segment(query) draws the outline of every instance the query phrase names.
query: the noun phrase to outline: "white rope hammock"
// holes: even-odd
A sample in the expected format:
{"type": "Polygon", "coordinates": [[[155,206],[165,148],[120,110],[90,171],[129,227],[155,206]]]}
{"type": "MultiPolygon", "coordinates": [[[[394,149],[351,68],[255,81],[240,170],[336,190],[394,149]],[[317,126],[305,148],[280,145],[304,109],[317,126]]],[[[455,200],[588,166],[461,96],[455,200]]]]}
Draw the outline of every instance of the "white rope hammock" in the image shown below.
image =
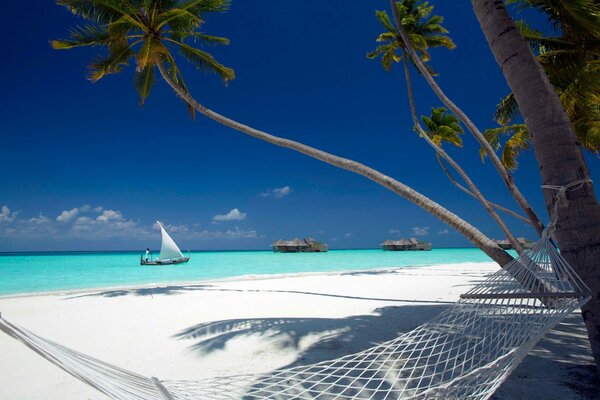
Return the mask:
{"type": "MultiPolygon", "coordinates": [[[[488,399],[546,332],[589,299],[589,290],[552,244],[548,234],[554,229],[556,209],[553,218],[540,241],[531,249],[462,295],[459,301],[429,322],[392,340],[360,352],[332,360],[304,366],[280,369],[266,374],[228,376],[195,381],[185,380],[159,380],[153,377],[146,377],[111,365],[42,338],[5,320],[0,317],[0,330],[17,339],[59,367],[114,399],[126,400],[205,399],[223,400],[244,399],[336,399],[488,399]]],[[[557,204],[568,188],[561,186],[557,204]]]]}

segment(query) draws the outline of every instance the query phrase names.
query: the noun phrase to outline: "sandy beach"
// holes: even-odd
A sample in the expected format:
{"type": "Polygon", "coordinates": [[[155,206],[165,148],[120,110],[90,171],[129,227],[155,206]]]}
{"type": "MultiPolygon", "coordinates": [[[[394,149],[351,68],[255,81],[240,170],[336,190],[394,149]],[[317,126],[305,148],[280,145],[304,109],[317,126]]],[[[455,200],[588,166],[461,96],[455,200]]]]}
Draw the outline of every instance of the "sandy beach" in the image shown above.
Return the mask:
{"type": "MultiPolygon", "coordinates": [[[[371,271],[290,276],[115,289],[4,298],[0,298],[0,310],[6,319],[54,341],[130,370],[164,379],[192,379],[231,374],[266,372],[277,368],[316,362],[359,351],[408,331],[438,314],[485,275],[498,267],[492,263],[465,263],[371,271]]],[[[494,399],[597,399],[597,383],[583,324],[579,315],[573,315],[544,338],[496,393],[494,399]]],[[[0,399],[106,399],[104,395],[73,378],[8,336],[0,335],[0,399]]]]}

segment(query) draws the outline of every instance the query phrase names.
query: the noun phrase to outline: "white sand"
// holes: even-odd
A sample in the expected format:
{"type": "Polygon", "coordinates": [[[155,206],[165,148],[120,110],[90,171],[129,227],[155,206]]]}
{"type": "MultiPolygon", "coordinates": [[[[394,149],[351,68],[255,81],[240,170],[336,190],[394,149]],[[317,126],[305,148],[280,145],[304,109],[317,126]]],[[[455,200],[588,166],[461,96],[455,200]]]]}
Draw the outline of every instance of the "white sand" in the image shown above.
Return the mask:
{"type": "MultiPolygon", "coordinates": [[[[432,318],[487,273],[497,268],[493,263],[466,263],[374,271],[313,275],[129,289],[5,298],[0,298],[0,310],[8,320],[64,345],[133,371],[163,379],[192,379],[226,374],[255,373],[333,358],[370,347],[374,343],[388,340],[432,318]]],[[[581,318],[575,314],[543,340],[496,394],[496,399],[593,399],[598,388],[581,318]]],[[[0,333],[0,399],[106,399],[106,397],[57,368],[12,338],[0,333]]]]}

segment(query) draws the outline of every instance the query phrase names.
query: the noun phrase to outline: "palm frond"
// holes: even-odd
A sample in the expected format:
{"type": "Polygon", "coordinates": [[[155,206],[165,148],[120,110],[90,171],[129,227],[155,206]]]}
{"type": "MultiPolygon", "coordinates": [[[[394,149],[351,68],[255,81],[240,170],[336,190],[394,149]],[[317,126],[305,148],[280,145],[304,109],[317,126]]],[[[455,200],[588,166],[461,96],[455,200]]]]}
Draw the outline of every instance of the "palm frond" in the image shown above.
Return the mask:
{"type": "Polygon", "coordinates": [[[230,9],[231,0],[189,0],[182,2],[179,6],[179,8],[189,11],[196,15],[208,12],[224,12],[230,9]]]}
{"type": "Polygon", "coordinates": [[[59,39],[51,41],[51,44],[54,49],[70,49],[75,47],[107,45],[110,41],[110,36],[108,31],[106,28],[93,25],[85,25],[83,26],[77,26],[70,30],[70,35],[68,39],[59,39]]]}
{"type": "Polygon", "coordinates": [[[431,115],[429,116],[421,115],[421,120],[425,127],[425,131],[435,144],[441,146],[444,142],[452,144],[461,148],[463,143],[460,135],[464,133],[459,120],[455,115],[448,113],[447,109],[443,107],[438,108],[432,108],[431,115]]]}
{"type": "Polygon", "coordinates": [[[145,40],[144,40],[142,45],[136,55],[136,71],[140,72],[150,66],[153,66],[162,61],[167,50],[161,41],[153,37],[151,37],[145,40]]]}
{"type": "Polygon", "coordinates": [[[589,36],[600,37],[600,4],[595,0],[508,0],[508,4],[516,4],[522,8],[532,7],[546,14],[549,20],[553,22],[556,29],[561,29],[567,36],[571,36],[575,32],[584,30],[589,36]]]}
{"type": "Polygon", "coordinates": [[[111,48],[107,57],[101,57],[92,62],[89,66],[89,74],[88,79],[95,82],[108,74],[112,74],[120,72],[125,67],[129,64],[129,58],[134,55],[133,49],[127,44],[123,45],[116,45],[111,48]]]}
{"type": "Polygon", "coordinates": [[[106,24],[116,20],[125,15],[134,15],[138,12],[128,1],[118,0],[58,0],[57,4],[65,7],[75,15],[82,17],[93,22],[106,24]]]}
{"type": "Polygon", "coordinates": [[[155,83],[155,66],[146,66],[142,71],[136,72],[133,79],[133,83],[135,88],[138,92],[140,99],[140,106],[144,106],[146,99],[149,97],[151,90],[155,83]]]}
{"type": "Polygon", "coordinates": [[[516,100],[513,93],[510,93],[501,100],[496,109],[494,116],[494,120],[500,125],[507,125],[515,118],[520,114],[516,100]]]}
{"type": "Polygon", "coordinates": [[[218,74],[225,83],[234,79],[235,79],[235,74],[233,69],[224,66],[218,62],[208,53],[190,46],[182,42],[166,39],[170,42],[178,46],[180,52],[185,58],[196,66],[200,70],[218,74]]]}
{"type": "MultiPolygon", "coordinates": [[[[518,167],[518,163],[517,159],[520,153],[529,149],[531,145],[531,138],[528,133],[527,126],[523,124],[514,124],[488,129],[483,133],[485,138],[495,151],[502,149],[501,160],[504,166],[511,171],[515,171],[518,167]],[[501,137],[508,137],[503,147],[501,137]]],[[[485,151],[482,147],[480,150],[480,156],[483,162],[487,156],[485,151]]]]}

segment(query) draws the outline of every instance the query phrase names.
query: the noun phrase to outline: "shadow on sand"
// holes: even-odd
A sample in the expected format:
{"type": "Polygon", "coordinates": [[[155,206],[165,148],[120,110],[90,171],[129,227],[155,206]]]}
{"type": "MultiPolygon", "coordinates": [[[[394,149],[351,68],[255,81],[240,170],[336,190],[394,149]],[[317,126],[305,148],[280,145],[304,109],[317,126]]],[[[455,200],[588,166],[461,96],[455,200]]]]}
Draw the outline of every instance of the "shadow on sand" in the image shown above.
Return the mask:
{"type": "Polygon", "coordinates": [[[265,289],[246,289],[224,288],[212,285],[197,285],[174,285],[146,288],[123,289],[111,290],[66,297],[65,300],[87,297],[106,297],[108,298],[126,296],[130,295],[137,296],[172,295],[181,294],[188,291],[228,292],[251,293],[271,293],[294,294],[359,300],[407,303],[421,303],[444,304],[449,305],[454,303],[445,301],[388,298],[366,297],[304,291],[287,290],[265,289]]]}
{"type": "MultiPolygon", "coordinates": [[[[274,344],[277,350],[290,350],[301,351],[296,360],[280,369],[291,368],[333,359],[367,349],[378,343],[388,341],[430,320],[449,306],[448,305],[419,305],[389,306],[376,309],[372,315],[361,315],[344,318],[256,318],[223,320],[196,324],[180,331],[174,335],[174,339],[191,341],[190,350],[201,356],[224,349],[229,341],[249,335],[259,335],[274,344]],[[308,336],[319,337],[317,341],[305,348],[301,349],[301,340],[308,336]]],[[[512,374],[493,397],[494,400],[546,399],[550,398],[600,400],[599,383],[590,357],[591,352],[580,316],[574,314],[548,334],[532,351],[512,374]],[[545,387],[540,387],[541,381],[545,387]]]]}
{"type": "Polygon", "coordinates": [[[224,349],[229,341],[247,335],[260,335],[277,345],[280,350],[300,350],[300,343],[303,338],[314,335],[320,339],[300,352],[296,361],[285,368],[318,362],[361,351],[371,347],[375,344],[396,338],[400,334],[411,330],[431,319],[445,309],[448,305],[434,305],[408,306],[389,306],[376,309],[372,315],[361,315],[342,318],[258,318],[225,320],[196,324],[177,333],[173,337],[182,340],[195,340],[190,349],[202,355],[218,350],[224,349]]]}

